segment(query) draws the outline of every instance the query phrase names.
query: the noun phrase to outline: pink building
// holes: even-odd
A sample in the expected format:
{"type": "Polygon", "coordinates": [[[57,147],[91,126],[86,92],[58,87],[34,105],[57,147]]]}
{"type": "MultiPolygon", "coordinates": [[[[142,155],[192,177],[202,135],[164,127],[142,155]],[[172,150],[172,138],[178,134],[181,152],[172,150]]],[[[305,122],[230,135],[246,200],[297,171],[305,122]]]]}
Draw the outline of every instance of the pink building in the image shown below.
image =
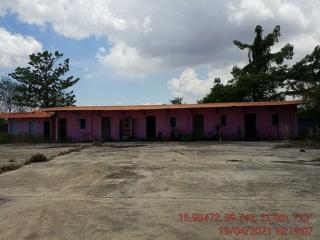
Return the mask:
{"type": "Polygon", "coordinates": [[[8,119],[8,132],[12,134],[27,134],[43,136],[54,141],[90,141],[101,140],[105,141],[118,140],[170,139],[180,139],[184,137],[196,139],[221,139],[225,140],[246,139],[269,140],[295,138],[297,133],[297,127],[296,110],[301,101],[276,101],[272,102],[251,102],[217,103],[170,105],[147,105],[125,106],[84,106],[60,107],[41,109],[33,112],[17,113],[0,113],[0,118],[8,119]]]}

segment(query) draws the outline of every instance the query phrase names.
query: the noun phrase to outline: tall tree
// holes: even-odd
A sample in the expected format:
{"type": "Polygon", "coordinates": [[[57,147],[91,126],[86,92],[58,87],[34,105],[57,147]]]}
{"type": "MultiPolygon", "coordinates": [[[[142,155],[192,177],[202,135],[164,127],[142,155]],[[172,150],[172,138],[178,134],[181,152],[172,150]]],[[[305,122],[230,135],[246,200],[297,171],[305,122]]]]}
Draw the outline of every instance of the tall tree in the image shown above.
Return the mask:
{"type": "Polygon", "coordinates": [[[288,85],[288,94],[301,97],[306,101],[308,108],[312,110],[320,117],[320,46],[316,46],[312,53],[307,55],[298,62],[291,67],[289,79],[287,83],[288,85]]]}
{"type": "Polygon", "coordinates": [[[276,26],[272,32],[263,37],[263,29],[259,24],[255,29],[255,38],[252,44],[243,43],[236,40],[233,42],[239,49],[248,51],[248,64],[242,68],[235,66],[232,71],[233,78],[225,85],[219,83],[214,85],[210,93],[202,101],[206,101],[216,102],[221,101],[259,101],[280,100],[284,99],[285,95],[284,92],[278,92],[279,89],[284,86],[284,83],[287,78],[288,67],[283,61],[292,59],[293,53],[293,45],[287,44],[277,52],[272,52],[272,47],[279,41],[280,33],[280,26],[276,26]],[[223,98],[219,95],[219,91],[225,92],[225,96],[223,98]]]}
{"type": "Polygon", "coordinates": [[[62,60],[63,54],[58,52],[50,53],[47,51],[29,55],[30,60],[27,67],[17,67],[13,73],[9,74],[18,84],[17,89],[19,93],[16,97],[17,104],[21,106],[26,106],[34,108],[40,108],[60,106],[68,106],[72,105],[76,102],[74,92],[66,90],[79,81],[79,77],[75,79],[71,76],[64,78],[63,77],[69,70],[69,59],[62,60]]]}
{"type": "Polygon", "coordinates": [[[2,77],[1,81],[0,82],[0,112],[10,112],[18,110],[22,110],[18,107],[17,106],[15,101],[15,97],[18,94],[17,89],[18,84],[13,81],[10,78],[6,77],[2,77]]]}

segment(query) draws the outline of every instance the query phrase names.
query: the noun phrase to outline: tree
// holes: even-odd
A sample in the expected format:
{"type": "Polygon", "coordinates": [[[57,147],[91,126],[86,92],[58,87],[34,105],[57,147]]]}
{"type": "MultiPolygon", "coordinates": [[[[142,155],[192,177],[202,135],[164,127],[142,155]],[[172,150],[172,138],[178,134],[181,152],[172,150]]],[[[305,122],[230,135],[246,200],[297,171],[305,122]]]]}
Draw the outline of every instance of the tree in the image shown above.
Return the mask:
{"type": "Polygon", "coordinates": [[[76,101],[73,91],[68,92],[67,89],[76,84],[79,80],[79,78],[73,79],[73,76],[62,78],[69,70],[69,60],[68,58],[62,61],[59,60],[64,56],[57,51],[53,53],[49,53],[48,51],[44,51],[29,56],[30,60],[27,67],[17,67],[13,73],[8,75],[18,82],[17,90],[19,93],[15,99],[19,106],[26,106],[34,108],[42,108],[60,106],[68,106],[73,105],[76,101]]]}
{"type": "Polygon", "coordinates": [[[215,78],[213,87],[211,89],[210,93],[205,96],[202,100],[198,101],[198,103],[202,103],[219,102],[230,102],[237,101],[239,97],[239,91],[236,91],[235,87],[232,85],[231,84],[223,85],[220,78],[215,78]]]}
{"type": "Polygon", "coordinates": [[[289,79],[287,83],[288,89],[288,94],[295,96],[301,96],[306,102],[308,108],[312,110],[320,117],[320,46],[316,46],[312,53],[307,55],[298,62],[291,67],[289,79]]]}
{"type": "Polygon", "coordinates": [[[219,83],[214,85],[210,93],[202,100],[215,102],[224,101],[258,101],[283,100],[285,96],[285,92],[278,92],[279,89],[284,86],[284,83],[287,78],[288,66],[284,64],[284,61],[292,59],[293,53],[293,46],[287,43],[280,51],[273,53],[270,49],[279,41],[280,33],[280,26],[276,26],[272,32],[263,37],[262,33],[263,29],[259,24],[255,29],[256,36],[252,44],[243,43],[236,40],[233,43],[241,50],[248,50],[248,57],[249,63],[242,68],[234,66],[232,72],[233,77],[225,86],[219,83]],[[225,95],[221,97],[221,90],[225,95]]]}
{"type": "Polygon", "coordinates": [[[18,110],[22,110],[18,108],[15,101],[15,97],[18,94],[17,89],[18,84],[13,81],[10,78],[6,77],[2,77],[1,81],[0,82],[0,111],[3,112],[10,112],[18,110]]]}
{"type": "Polygon", "coordinates": [[[183,98],[181,97],[177,97],[169,101],[173,104],[182,104],[182,102],[183,98]]]}

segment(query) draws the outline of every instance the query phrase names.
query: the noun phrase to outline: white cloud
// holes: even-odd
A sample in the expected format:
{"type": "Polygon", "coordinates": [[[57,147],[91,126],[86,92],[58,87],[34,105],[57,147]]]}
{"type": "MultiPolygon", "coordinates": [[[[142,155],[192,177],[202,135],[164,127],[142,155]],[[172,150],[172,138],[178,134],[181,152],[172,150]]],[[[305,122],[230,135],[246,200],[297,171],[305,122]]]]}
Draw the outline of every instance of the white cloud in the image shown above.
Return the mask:
{"type": "Polygon", "coordinates": [[[151,32],[153,31],[152,26],[152,24],[151,15],[149,15],[145,17],[143,24],[142,23],[143,31],[146,33],[151,32]]]}
{"type": "Polygon", "coordinates": [[[254,18],[260,20],[269,19],[274,17],[274,14],[272,10],[265,5],[264,1],[260,0],[242,0],[238,6],[235,6],[235,5],[231,3],[227,6],[229,6],[230,14],[228,19],[232,22],[239,23],[245,20],[245,18],[250,18],[250,19],[254,18]]]}
{"type": "Polygon", "coordinates": [[[30,36],[25,36],[18,34],[11,33],[4,28],[0,28],[0,67],[15,67],[18,65],[25,64],[27,61],[30,54],[37,52],[42,50],[42,45],[36,40],[30,36]]]}
{"type": "Polygon", "coordinates": [[[167,84],[168,88],[171,90],[172,94],[176,97],[183,97],[185,101],[190,102],[190,101],[194,101],[205,95],[209,92],[211,87],[212,87],[214,80],[213,72],[209,72],[208,75],[207,79],[201,80],[196,73],[194,69],[190,68],[188,68],[182,72],[179,78],[174,78],[168,81],[167,84]]]}
{"type": "Polygon", "coordinates": [[[116,70],[116,73],[120,75],[139,77],[143,77],[146,74],[153,73],[161,63],[159,59],[141,55],[138,49],[128,46],[125,42],[120,42],[114,46],[113,46],[109,54],[104,54],[104,51],[98,51],[97,57],[100,62],[116,70]]]}
{"type": "Polygon", "coordinates": [[[166,103],[160,102],[156,102],[150,103],[152,102],[145,102],[147,103],[142,103],[142,105],[162,105],[166,103]]]}
{"type": "Polygon", "coordinates": [[[21,0],[2,0],[0,7],[0,11],[9,10],[18,14],[20,20],[27,23],[42,26],[47,24],[51,24],[56,32],[65,36],[79,39],[87,37],[91,35],[95,35],[99,36],[104,35],[110,31],[126,31],[130,24],[127,20],[116,16],[113,12],[110,11],[109,2],[111,1],[99,0],[77,1],[55,0],[56,1],[48,0],[27,0],[29,1],[21,0]]]}
{"type": "Polygon", "coordinates": [[[320,44],[319,40],[320,39],[316,37],[311,35],[305,34],[298,34],[300,35],[296,35],[291,39],[289,39],[289,42],[293,44],[295,47],[295,53],[301,55],[299,54],[311,53],[315,47],[315,46],[320,44]]]}
{"type": "Polygon", "coordinates": [[[238,54],[231,41],[235,39],[247,42],[252,42],[254,25],[261,24],[267,32],[277,24],[281,24],[282,39],[295,39],[300,35],[304,35],[308,39],[319,39],[320,33],[319,21],[320,1],[316,0],[303,1],[299,0],[190,0],[162,0],[158,1],[140,0],[77,0],[0,0],[0,15],[10,12],[16,14],[22,22],[36,25],[42,28],[51,27],[59,34],[70,38],[81,39],[91,36],[106,38],[112,46],[110,53],[98,51],[98,58],[102,63],[116,72],[128,76],[143,76],[164,69],[178,69],[193,66],[208,65],[225,67],[234,62],[243,61],[247,56],[238,54]]]}
{"type": "Polygon", "coordinates": [[[250,23],[254,20],[255,22],[259,21],[272,20],[276,20],[280,22],[284,21],[290,24],[304,28],[307,27],[310,22],[300,8],[296,4],[291,1],[279,0],[241,0],[238,5],[231,3],[228,4],[229,10],[229,15],[228,20],[234,23],[239,24],[246,24],[250,23]]]}
{"type": "MultiPolygon", "coordinates": [[[[233,65],[229,65],[222,68],[215,68],[209,71],[208,72],[206,79],[199,79],[198,75],[194,69],[190,67],[185,69],[178,78],[173,78],[167,82],[167,86],[171,92],[174,97],[183,97],[184,101],[189,102],[194,102],[202,98],[209,93],[214,83],[215,78],[220,78],[221,82],[224,83],[228,82],[232,77],[231,73],[233,65]]],[[[237,65],[241,67],[245,64],[243,62],[239,62],[237,65]]]]}

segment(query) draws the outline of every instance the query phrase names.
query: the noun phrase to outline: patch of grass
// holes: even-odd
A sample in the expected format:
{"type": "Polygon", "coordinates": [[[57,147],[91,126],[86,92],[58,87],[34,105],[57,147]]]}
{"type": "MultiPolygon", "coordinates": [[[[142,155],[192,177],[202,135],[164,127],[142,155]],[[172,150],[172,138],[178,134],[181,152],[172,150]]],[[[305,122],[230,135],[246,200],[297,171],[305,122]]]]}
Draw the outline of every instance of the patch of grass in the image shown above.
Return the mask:
{"type": "Polygon", "coordinates": [[[32,163],[42,162],[46,162],[50,160],[44,155],[42,154],[37,154],[33,155],[30,159],[28,159],[23,163],[26,165],[28,165],[32,163]]]}
{"type": "Polygon", "coordinates": [[[103,142],[99,141],[95,141],[97,142],[92,143],[92,146],[96,146],[100,147],[103,146],[103,142]]]}
{"type": "Polygon", "coordinates": [[[310,165],[319,167],[320,165],[320,155],[318,156],[317,156],[311,160],[303,160],[287,161],[271,161],[276,163],[293,164],[310,165]]]}
{"type": "Polygon", "coordinates": [[[64,151],[61,152],[56,155],[57,156],[61,156],[69,154],[74,152],[78,152],[88,147],[85,145],[82,146],[77,146],[68,150],[64,151]]]}
{"type": "Polygon", "coordinates": [[[302,148],[309,149],[320,149],[320,141],[306,140],[292,140],[287,143],[283,144],[279,144],[274,147],[277,148],[297,148],[304,149],[302,148]]]}
{"type": "Polygon", "coordinates": [[[182,134],[184,135],[180,135],[179,137],[181,141],[186,142],[191,142],[193,139],[192,135],[188,134],[182,134]]]}
{"type": "Polygon", "coordinates": [[[320,153],[318,156],[314,157],[315,158],[311,161],[320,162],[320,153]]]}
{"type": "Polygon", "coordinates": [[[28,164],[32,163],[41,162],[47,162],[48,160],[48,159],[45,155],[41,154],[36,154],[34,155],[28,160],[28,164]]]}
{"type": "Polygon", "coordinates": [[[10,164],[4,165],[0,167],[0,174],[6,172],[15,170],[23,166],[24,165],[26,165],[37,162],[44,162],[48,161],[48,159],[45,155],[41,154],[36,154],[31,157],[31,158],[27,160],[23,163],[11,163],[15,161],[16,160],[11,159],[9,160],[10,164]]]}
{"type": "Polygon", "coordinates": [[[9,163],[11,164],[4,165],[0,167],[0,174],[4,172],[12,171],[17,169],[23,166],[21,165],[23,164],[19,164],[9,163]]]}
{"type": "Polygon", "coordinates": [[[106,144],[103,146],[113,148],[131,148],[140,147],[147,146],[144,144],[106,144]]]}
{"type": "MultiPolygon", "coordinates": [[[[44,155],[39,153],[34,155],[29,159],[25,160],[23,164],[11,163],[0,167],[0,174],[5,172],[15,170],[23,166],[24,165],[28,165],[32,163],[46,162],[51,160],[55,157],[68,154],[74,152],[78,152],[87,147],[88,146],[82,145],[84,146],[77,146],[69,150],[65,151],[62,152],[55,156],[53,156],[49,158],[44,155]]],[[[8,161],[11,162],[16,161],[11,159],[8,161]]]]}

